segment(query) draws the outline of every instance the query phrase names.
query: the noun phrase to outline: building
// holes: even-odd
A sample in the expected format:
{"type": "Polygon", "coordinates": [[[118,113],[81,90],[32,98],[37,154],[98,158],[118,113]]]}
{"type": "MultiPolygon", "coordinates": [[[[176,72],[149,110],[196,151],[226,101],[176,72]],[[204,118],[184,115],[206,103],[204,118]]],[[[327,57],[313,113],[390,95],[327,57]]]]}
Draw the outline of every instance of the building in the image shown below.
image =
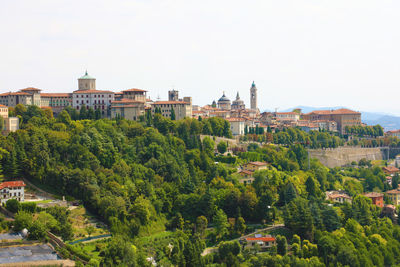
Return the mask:
{"type": "MultiPolygon", "coordinates": [[[[178,120],[182,119],[186,117],[191,118],[192,116],[192,111],[191,102],[179,101],[158,101],[151,104],[151,111],[153,115],[155,113],[157,109],[161,110],[161,113],[163,117],[171,118],[171,113],[173,109],[175,114],[175,119],[178,120]]],[[[186,100],[192,101],[191,100],[183,98],[186,100]]]]}
{"type": "Polygon", "coordinates": [[[394,205],[400,205],[400,189],[395,189],[387,191],[385,193],[389,199],[393,202],[394,205]]]}
{"type": "Polygon", "coordinates": [[[257,89],[255,84],[254,82],[254,80],[250,89],[250,108],[253,110],[258,110],[257,101],[257,89]]]}
{"type": "Polygon", "coordinates": [[[326,193],[326,199],[332,201],[336,203],[346,203],[344,202],[352,203],[352,199],[346,192],[342,191],[329,191],[327,192],[326,193]]]}
{"type": "Polygon", "coordinates": [[[345,134],[345,126],[357,126],[361,125],[361,113],[347,109],[338,109],[336,110],[318,110],[302,115],[303,119],[311,121],[319,121],[323,120],[328,121],[333,121],[337,123],[337,129],[341,134],[345,134]]]}
{"type": "Polygon", "coordinates": [[[19,128],[19,118],[17,117],[9,117],[9,112],[8,107],[4,105],[0,105],[0,117],[2,117],[4,123],[3,125],[3,129],[1,129],[1,133],[5,135],[9,134],[10,132],[14,132],[18,130],[19,128]]]}
{"type": "Polygon", "coordinates": [[[236,99],[232,102],[231,109],[234,110],[241,110],[245,109],[245,105],[243,100],[240,99],[239,92],[237,92],[237,94],[236,99]]]}
{"type": "Polygon", "coordinates": [[[70,93],[41,93],[40,98],[41,96],[41,107],[51,107],[53,112],[53,113],[57,114],[67,107],[71,107],[72,105],[72,94],[70,93]]]}
{"type": "Polygon", "coordinates": [[[400,130],[394,130],[386,132],[387,137],[388,136],[391,136],[400,138],[400,130]]]}
{"type": "Polygon", "coordinates": [[[232,134],[233,135],[235,136],[240,135],[244,135],[245,125],[245,119],[243,118],[227,118],[226,120],[230,123],[230,127],[232,134]]]}
{"type": "Polygon", "coordinates": [[[19,201],[24,201],[24,187],[26,186],[24,182],[22,181],[7,181],[9,182],[4,182],[0,183],[0,200],[2,205],[3,205],[10,199],[16,199],[19,201]]]}
{"type": "Polygon", "coordinates": [[[267,169],[267,163],[263,162],[256,161],[254,162],[250,162],[248,163],[244,166],[244,170],[253,171],[253,172],[256,171],[263,170],[267,169]]]}
{"type": "Polygon", "coordinates": [[[253,171],[246,170],[242,170],[237,173],[241,176],[242,176],[239,180],[239,182],[245,184],[245,185],[253,183],[255,179],[253,176],[253,171]]]}
{"type": "Polygon", "coordinates": [[[172,91],[171,89],[168,93],[168,101],[179,101],[179,93],[178,91],[173,89],[172,91]]]}
{"type": "Polygon", "coordinates": [[[259,246],[261,250],[265,249],[270,248],[276,245],[276,241],[275,237],[271,236],[272,235],[260,236],[256,235],[255,237],[247,237],[241,240],[243,244],[244,248],[251,248],[257,245],[259,246]]]}
{"type": "Polygon", "coordinates": [[[223,110],[230,110],[231,108],[231,102],[229,98],[227,97],[226,96],[224,91],[222,96],[218,101],[218,108],[219,108],[223,110]]]}
{"type": "Polygon", "coordinates": [[[118,93],[118,98],[111,102],[111,118],[115,118],[119,116],[129,120],[139,120],[140,116],[144,116],[145,114],[146,101],[147,97],[146,96],[147,91],[140,89],[132,88],[118,93]]]}
{"type": "Polygon", "coordinates": [[[300,114],[295,112],[278,112],[276,113],[275,113],[277,121],[278,120],[285,120],[297,122],[300,118],[300,114]]]}
{"type": "Polygon", "coordinates": [[[395,158],[395,163],[396,167],[400,167],[400,155],[397,155],[395,158]]]}
{"type": "Polygon", "coordinates": [[[383,167],[382,169],[385,174],[393,176],[395,174],[400,172],[400,170],[397,168],[393,166],[386,166],[388,167],[383,167]]]}
{"type": "Polygon", "coordinates": [[[377,206],[382,208],[384,205],[383,195],[384,196],[382,193],[372,192],[368,192],[370,193],[364,193],[364,197],[365,196],[371,199],[373,204],[377,206]]]}
{"type": "Polygon", "coordinates": [[[73,108],[78,110],[84,105],[87,109],[92,108],[95,110],[100,108],[101,114],[105,117],[111,115],[111,111],[110,109],[112,100],[114,102],[114,92],[106,90],[96,90],[96,79],[88,75],[87,71],[84,76],[80,77],[78,80],[78,90],[72,92],[72,104],[73,108]]]}

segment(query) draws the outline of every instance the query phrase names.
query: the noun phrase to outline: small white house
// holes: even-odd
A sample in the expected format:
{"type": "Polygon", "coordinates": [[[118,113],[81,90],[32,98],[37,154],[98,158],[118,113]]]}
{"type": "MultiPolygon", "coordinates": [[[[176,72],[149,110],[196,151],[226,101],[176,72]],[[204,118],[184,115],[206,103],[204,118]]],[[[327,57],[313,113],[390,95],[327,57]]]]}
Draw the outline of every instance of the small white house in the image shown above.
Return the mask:
{"type": "Polygon", "coordinates": [[[16,199],[21,202],[22,201],[24,201],[24,187],[27,185],[22,181],[10,181],[6,182],[0,183],[0,200],[2,205],[3,205],[10,199],[16,199]]]}
{"type": "Polygon", "coordinates": [[[231,131],[234,136],[243,135],[244,135],[245,127],[245,119],[241,118],[227,118],[226,120],[230,123],[230,127],[231,131]]]}

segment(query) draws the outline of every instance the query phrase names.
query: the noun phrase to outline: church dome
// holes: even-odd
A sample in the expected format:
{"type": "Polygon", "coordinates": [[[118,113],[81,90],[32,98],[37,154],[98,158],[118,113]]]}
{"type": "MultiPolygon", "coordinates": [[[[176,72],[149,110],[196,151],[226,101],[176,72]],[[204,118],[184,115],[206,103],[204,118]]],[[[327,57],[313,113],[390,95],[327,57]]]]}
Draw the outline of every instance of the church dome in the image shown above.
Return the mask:
{"type": "Polygon", "coordinates": [[[229,101],[230,103],[230,99],[224,95],[226,94],[224,92],[223,95],[218,101],[218,102],[223,101],[229,101]]]}

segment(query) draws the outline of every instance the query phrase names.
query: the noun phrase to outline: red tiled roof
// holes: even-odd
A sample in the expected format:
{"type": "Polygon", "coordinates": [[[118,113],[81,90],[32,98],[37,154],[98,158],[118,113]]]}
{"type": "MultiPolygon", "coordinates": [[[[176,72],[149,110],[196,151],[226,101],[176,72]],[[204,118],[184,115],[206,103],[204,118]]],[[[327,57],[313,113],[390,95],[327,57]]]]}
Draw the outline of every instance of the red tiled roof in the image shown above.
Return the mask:
{"type": "Polygon", "coordinates": [[[280,115],[301,115],[295,112],[278,112],[275,114],[280,115]]]}
{"type": "Polygon", "coordinates": [[[83,93],[81,94],[90,93],[110,93],[114,94],[114,92],[113,91],[103,90],[75,90],[77,91],[73,91],[73,93],[83,93]]]}
{"type": "Polygon", "coordinates": [[[259,241],[268,242],[272,242],[276,240],[275,237],[248,237],[244,239],[247,241],[259,241]]]}
{"type": "Polygon", "coordinates": [[[243,118],[227,118],[226,120],[230,122],[243,122],[246,120],[243,118]]]}
{"type": "Polygon", "coordinates": [[[264,162],[254,161],[256,162],[251,162],[247,163],[250,164],[258,166],[264,166],[268,164],[264,162]]]}
{"type": "Polygon", "coordinates": [[[134,88],[125,90],[121,91],[123,92],[147,92],[147,90],[140,89],[134,88]]]}
{"type": "Polygon", "coordinates": [[[152,105],[165,104],[190,104],[189,102],[179,101],[157,101],[153,103],[152,104],[152,105]]]}
{"type": "Polygon", "coordinates": [[[254,174],[253,173],[253,172],[248,170],[241,170],[239,173],[239,174],[242,173],[250,175],[254,174]]]}
{"type": "Polygon", "coordinates": [[[121,103],[145,103],[142,101],[137,101],[137,100],[122,98],[124,99],[112,101],[111,103],[116,103],[114,104],[121,103]]]}
{"type": "Polygon", "coordinates": [[[8,108],[7,106],[3,105],[0,104],[0,107],[5,108],[5,107],[8,108]]]}
{"type": "Polygon", "coordinates": [[[358,112],[348,109],[339,109],[335,110],[315,110],[304,115],[318,114],[319,115],[331,115],[329,114],[336,115],[343,115],[356,114],[358,115],[362,113],[358,112]]]}
{"type": "Polygon", "coordinates": [[[400,171],[399,169],[393,166],[386,166],[388,167],[384,167],[381,169],[391,172],[396,172],[400,171]]]}
{"type": "Polygon", "coordinates": [[[18,90],[23,92],[26,91],[43,91],[40,89],[32,87],[29,87],[24,89],[18,90]]]}
{"type": "Polygon", "coordinates": [[[69,93],[41,93],[41,97],[69,97],[72,95],[69,93]]]}
{"type": "Polygon", "coordinates": [[[384,193],[393,194],[400,194],[400,190],[398,189],[394,189],[392,190],[387,191],[384,193]]]}
{"type": "Polygon", "coordinates": [[[369,193],[364,193],[364,197],[365,196],[370,198],[383,197],[383,194],[382,193],[374,192],[367,192],[369,193]]]}
{"type": "Polygon", "coordinates": [[[331,199],[342,198],[351,199],[351,197],[345,194],[332,194],[327,196],[331,199]]]}
{"type": "Polygon", "coordinates": [[[19,187],[23,187],[27,185],[22,181],[10,181],[6,182],[0,183],[0,189],[6,188],[19,187]]]}

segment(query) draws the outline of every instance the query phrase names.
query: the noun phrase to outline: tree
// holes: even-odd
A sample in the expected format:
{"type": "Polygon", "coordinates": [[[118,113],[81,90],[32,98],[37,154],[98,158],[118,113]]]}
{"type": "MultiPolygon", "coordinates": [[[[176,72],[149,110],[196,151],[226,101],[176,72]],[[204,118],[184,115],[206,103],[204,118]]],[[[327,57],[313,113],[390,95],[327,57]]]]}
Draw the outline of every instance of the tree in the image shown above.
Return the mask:
{"type": "Polygon", "coordinates": [[[219,153],[224,154],[227,150],[227,143],[223,141],[222,141],[217,145],[217,149],[219,153]]]}
{"type": "Polygon", "coordinates": [[[221,238],[225,236],[228,232],[229,223],[228,223],[226,214],[224,212],[222,209],[218,209],[216,213],[213,218],[213,220],[215,228],[216,236],[219,238],[221,238]]]}
{"type": "Polygon", "coordinates": [[[240,245],[238,241],[237,240],[233,241],[221,242],[218,247],[218,251],[220,258],[223,262],[226,262],[228,259],[229,258],[233,256],[236,257],[240,252],[240,245]]]}
{"type": "Polygon", "coordinates": [[[89,226],[85,227],[85,229],[89,237],[91,237],[91,236],[95,231],[95,227],[92,225],[87,225],[89,226]]]}
{"type": "Polygon", "coordinates": [[[285,236],[282,236],[278,235],[277,237],[276,235],[277,248],[277,252],[278,254],[283,256],[286,255],[287,251],[287,241],[285,236]]]}
{"type": "Polygon", "coordinates": [[[32,224],[32,215],[29,213],[24,211],[20,211],[15,215],[14,226],[14,230],[16,231],[20,231],[26,228],[28,229],[32,224]]]}
{"type": "Polygon", "coordinates": [[[336,211],[332,207],[328,206],[325,206],[322,212],[323,222],[327,231],[333,231],[340,228],[341,227],[341,223],[340,218],[336,211]]]}
{"type": "Polygon", "coordinates": [[[196,220],[196,232],[200,234],[201,237],[203,237],[205,233],[206,227],[207,229],[208,222],[207,218],[204,216],[198,216],[196,220]]]}
{"type": "Polygon", "coordinates": [[[102,263],[105,266],[132,266],[132,267],[136,266],[135,247],[129,242],[125,241],[123,237],[119,236],[116,236],[111,238],[106,247],[101,253],[100,255],[103,256],[102,263]]]}
{"type": "Polygon", "coordinates": [[[240,236],[244,234],[247,226],[246,227],[245,221],[242,216],[241,218],[241,216],[237,218],[235,222],[235,231],[239,236],[240,234],[240,236]]]}
{"type": "Polygon", "coordinates": [[[286,205],[284,212],[284,221],[286,226],[293,231],[298,234],[302,237],[306,239],[313,240],[314,228],[312,216],[307,200],[300,198],[296,198],[286,205]]]}
{"type": "Polygon", "coordinates": [[[372,221],[372,213],[371,211],[372,207],[372,203],[371,199],[362,195],[358,195],[353,199],[352,204],[352,206],[353,218],[357,220],[361,225],[369,225],[372,221]]]}
{"type": "Polygon", "coordinates": [[[18,200],[14,199],[9,199],[8,201],[7,199],[6,205],[6,209],[13,213],[19,212],[18,211],[20,208],[20,204],[18,200]]]}
{"type": "Polygon", "coordinates": [[[313,177],[309,176],[306,181],[305,183],[306,187],[306,189],[309,195],[309,199],[316,199],[320,198],[321,194],[321,192],[315,181],[313,177]]]}
{"type": "Polygon", "coordinates": [[[87,119],[87,109],[85,105],[82,105],[80,109],[79,118],[80,120],[87,119]]]}
{"type": "Polygon", "coordinates": [[[176,117],[174,108],[172,106],[171,111],[171,118],[170,116],[171,120],[176,120],[176,117]]]}

